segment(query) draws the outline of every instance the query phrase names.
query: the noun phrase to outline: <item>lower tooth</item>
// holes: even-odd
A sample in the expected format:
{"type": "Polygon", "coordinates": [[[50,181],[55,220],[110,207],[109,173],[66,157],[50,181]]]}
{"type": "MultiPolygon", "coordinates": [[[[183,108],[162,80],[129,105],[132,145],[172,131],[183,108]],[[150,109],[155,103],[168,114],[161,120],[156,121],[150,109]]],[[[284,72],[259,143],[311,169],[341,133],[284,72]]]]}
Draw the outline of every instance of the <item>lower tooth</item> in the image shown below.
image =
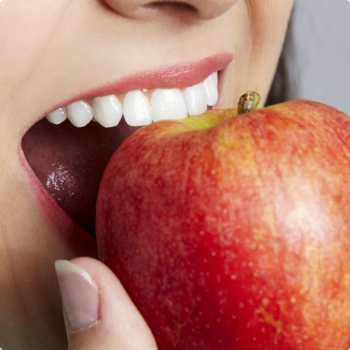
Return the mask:
{"type": "Polygon", "coordinates": [[[186,104],[183,95],[179,89],[157,89],[152,93],[151,103],[153,110],[153,121],[166,120],[178,120],[182,119],[187,118],[188,114],[186,104]]]}
{"type": "Polygon", "coordinates": [[[124,118],[127,124],[131,126],[141,126],[151,124],[153,115],[151,107],[149,101],[146,97],[141,91],[137,90],[138,91],[132,91],[126,94],[123,103],[124,118]]]}
{"type": "Polygon", "coordinates": [[[58,125],[65,121],[66,120],[68,116],[68,112],[66,107],[62,107],[64,108],[60,108],[55,111],[52,112],[46,117],[49,122],[53,124],[58,125]]]}
{"type": "Polygon", "coordinates": [[[93,100],[93,111],[94,119],[105,128],[113,127],[118,125],[121,119],[123,113],[122,109],[122,105],[118,99],[113,95],[109,95],[111,96],[98,97],[93,100]]]}
{"type": "Polygon", "coordinates": [[[78,101],[71,104],[67,106],[68,110],[68,118],[74,126],[79,127],[83,127],[87,125],[92,119],[93,115],[92,112],[92,108],[86,103],[82,101],[78,101]]]}

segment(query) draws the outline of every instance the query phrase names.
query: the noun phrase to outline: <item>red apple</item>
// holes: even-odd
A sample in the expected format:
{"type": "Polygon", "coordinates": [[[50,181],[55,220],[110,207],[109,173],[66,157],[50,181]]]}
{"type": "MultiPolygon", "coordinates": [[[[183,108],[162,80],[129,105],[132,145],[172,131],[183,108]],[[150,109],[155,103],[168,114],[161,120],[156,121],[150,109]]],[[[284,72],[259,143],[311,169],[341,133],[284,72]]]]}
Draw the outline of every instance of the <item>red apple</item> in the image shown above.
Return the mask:
{"type": "Polygon", "coordinates": [[[347,350],[350,345],[350,118],[338,110],[315,102],[297,100],[236,116],[233,110],[213,110],[202,116],[179,121],[158,122],[141,129],[130,137],[115,153],[104,174],[97,203],[97,235],[100,257],[118,276],[151,328],[160,349],[209,349],[347,350]]]}

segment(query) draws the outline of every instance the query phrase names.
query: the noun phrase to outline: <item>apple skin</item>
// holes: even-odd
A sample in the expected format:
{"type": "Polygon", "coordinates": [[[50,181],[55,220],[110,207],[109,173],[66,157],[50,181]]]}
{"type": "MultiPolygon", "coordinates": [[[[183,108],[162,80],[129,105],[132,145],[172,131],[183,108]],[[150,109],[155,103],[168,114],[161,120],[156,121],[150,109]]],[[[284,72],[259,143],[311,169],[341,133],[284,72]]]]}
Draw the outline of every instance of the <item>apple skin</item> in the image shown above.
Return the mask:
{"type": "Polygon", "coordinates": [[[100,258],[115,272],[151,328],[160,349],[193,349],[346,350],[350,345],[350,118],[334,108],[311,101],[296,100],[236,116],[235,110],[213,110],[200,117],[154,123],[139,130],[124,142],[111,159],[102,180],[97,205],[97,241],[100,258]]]}

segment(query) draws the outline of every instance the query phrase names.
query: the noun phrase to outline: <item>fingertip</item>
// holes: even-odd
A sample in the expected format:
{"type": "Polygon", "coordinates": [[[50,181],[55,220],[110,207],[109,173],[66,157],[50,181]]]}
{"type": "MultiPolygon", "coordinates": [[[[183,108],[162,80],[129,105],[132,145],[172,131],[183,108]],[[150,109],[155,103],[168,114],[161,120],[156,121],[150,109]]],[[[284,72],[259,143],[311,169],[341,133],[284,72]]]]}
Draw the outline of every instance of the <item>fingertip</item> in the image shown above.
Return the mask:
{"type": "Polygon", "coordinates": [[[118,279],[111,270],[100,261],[85,257],[73,259],[69,261],[59,261],[55,264],[60,285],[69,291],[62,291],[62,299],[65,306],[65,318],[69,344],[69,349],[104,349],[111,346],[116,349],[120,348],[127,349],[157,349],[155,341],[149,328],[118,279]],[[72,307],[80,307],[77,322],[75,313],[72,317],[72,307]],[[97,298],[97,309],[96,306],[96,296],[97,298]],[[66,282],[62,281],[65,277],[66,282]]]}
{"type": "Polygon", "coordinates": [[[79,331],[93,326],[98,321],[99,307],[99,292],[97,286],[89,274],[83,269],[69,261],[63,260],[59,260],[55,262],[55,267],[61,293],[63,308],[66,316],[67,324],[66,323],[67,332],[79,331]]]}

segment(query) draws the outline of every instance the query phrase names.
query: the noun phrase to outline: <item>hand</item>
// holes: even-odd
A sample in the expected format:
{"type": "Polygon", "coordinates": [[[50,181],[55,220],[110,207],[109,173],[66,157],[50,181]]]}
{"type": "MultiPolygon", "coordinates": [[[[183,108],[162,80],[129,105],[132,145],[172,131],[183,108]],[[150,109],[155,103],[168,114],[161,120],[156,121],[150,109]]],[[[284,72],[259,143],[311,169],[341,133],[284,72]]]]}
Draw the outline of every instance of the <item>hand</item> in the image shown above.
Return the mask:
{"type": "Polygon", "coordinates": [[[69,346],[69,350],[106,350],[110,349],[117,350],[157,350],[156,343],[146,323],[132,302],[116,276],[102,263],[91,258],[77,258],[70,261],[58,260],[55,265],[58,277],[64,308],[64,316],[69,346]]]}

